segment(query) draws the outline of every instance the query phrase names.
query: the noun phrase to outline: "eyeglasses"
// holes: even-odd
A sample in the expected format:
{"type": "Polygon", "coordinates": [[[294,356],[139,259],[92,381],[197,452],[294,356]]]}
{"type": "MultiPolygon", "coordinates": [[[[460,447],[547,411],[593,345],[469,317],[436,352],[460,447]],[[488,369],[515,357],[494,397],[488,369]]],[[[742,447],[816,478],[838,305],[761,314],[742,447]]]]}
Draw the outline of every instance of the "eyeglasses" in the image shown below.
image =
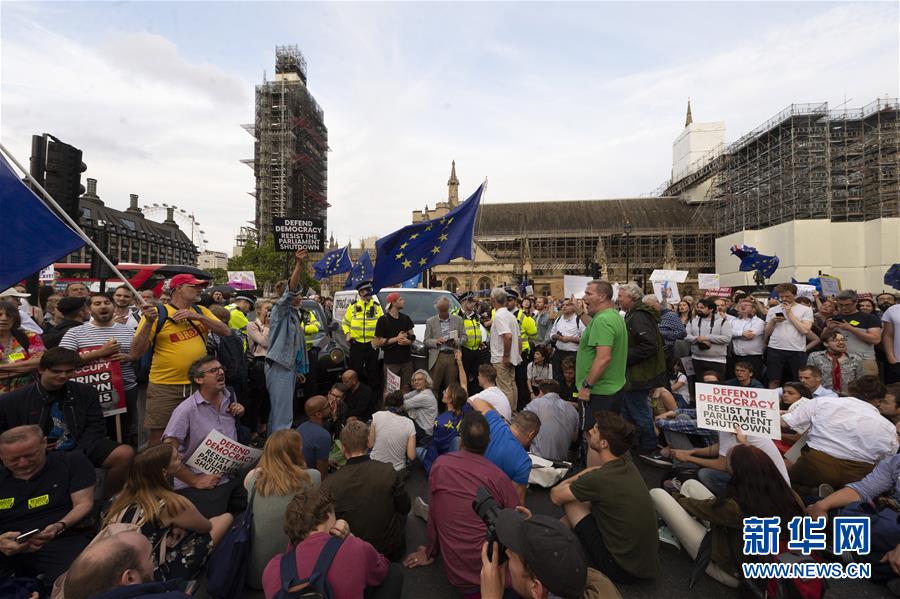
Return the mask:
{"type": "Polygon", "coordinates": [[[220,365],[221,366],[214,367],[200,372],[201,375],[204,375],[208,373],[212,373],[223,372],[225,371],[224,367],[220,365]]]}

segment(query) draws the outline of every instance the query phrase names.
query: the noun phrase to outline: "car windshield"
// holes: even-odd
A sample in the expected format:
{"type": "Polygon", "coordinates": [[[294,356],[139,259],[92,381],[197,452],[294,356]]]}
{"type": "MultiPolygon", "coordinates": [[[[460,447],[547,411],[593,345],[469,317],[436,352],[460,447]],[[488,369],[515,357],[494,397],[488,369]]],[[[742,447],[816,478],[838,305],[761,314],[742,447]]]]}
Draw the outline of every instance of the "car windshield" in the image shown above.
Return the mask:
{"type": "MultiPolygon", "coordinates": [[[[450,300],[451,306],[451,312],[459,307],[459,303],[455,297],[449,292],[444,291],[435,293],[435,292],[414,291],[410,290],[401,292],[406,302],[403,312],[410,317],[414,324],[424,324],[428,319],[436,314],[434,303],[439,296],[445,296],[450,300]]],[[[377,294],[379,301],[384,308],[387,304],[387,296],[390,292],[382,291],[377,294]]]]}
{"type": "Polygon", "coordinates": [[[312,300],[304,300],[301,305],[302,308],[313,312],[319,324],[319,329],[320,333],[324,333],[326,320],[324,310],[319,302],[312,300]]]}

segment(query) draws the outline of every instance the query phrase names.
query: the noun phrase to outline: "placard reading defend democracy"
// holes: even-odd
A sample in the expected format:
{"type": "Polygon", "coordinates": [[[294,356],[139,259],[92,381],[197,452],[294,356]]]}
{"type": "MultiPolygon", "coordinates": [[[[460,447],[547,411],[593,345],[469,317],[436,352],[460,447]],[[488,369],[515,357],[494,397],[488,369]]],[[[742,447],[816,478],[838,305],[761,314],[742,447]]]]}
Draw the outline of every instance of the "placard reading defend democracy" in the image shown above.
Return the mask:
{"type": "Polygon", "coordinates": [[[272,217],[273,225],[275,246],[278,251],[293,251],[304,249],[314,252],[324,251],[325,245],[325,232],[324,221],[319,219],[296,219],[281,217],[272,217]]]}
{"type": "Polygon", "coordinates": [[[216,430],[212,430],[184,464],[208,474],[217,475],[234,473],[247,466],[251,466],[257,462],[262,454],[262,450],[249,447],[229,438],[216,430]]]}
{"type": "Polygon", "coordinates": [[[700,428],[721,431],[734,432],[736,425],[745,433],[775,439],[781,439],[779,399],[777,390],[729,386],[718,384],[696,383],[697,426],[700,428]]]}

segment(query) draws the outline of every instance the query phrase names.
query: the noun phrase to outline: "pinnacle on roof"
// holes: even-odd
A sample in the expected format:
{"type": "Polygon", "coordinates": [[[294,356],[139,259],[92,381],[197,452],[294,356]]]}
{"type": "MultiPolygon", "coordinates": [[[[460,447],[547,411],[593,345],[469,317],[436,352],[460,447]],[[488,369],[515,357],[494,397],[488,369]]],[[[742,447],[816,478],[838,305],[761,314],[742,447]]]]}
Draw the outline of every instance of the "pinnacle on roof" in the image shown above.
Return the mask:
{"type": "Polygon", "coordinates": [[[693,122],[691,108],[690,97],[688,100],[685,127],[689,126],[693,122]]]}
{"type": "Polygon", "coordinates": [[[455,159],[452,162],[450,178],[448,181],[448,185],[458,185],[459,181],[456,174],[455,165],[455,159]]]}

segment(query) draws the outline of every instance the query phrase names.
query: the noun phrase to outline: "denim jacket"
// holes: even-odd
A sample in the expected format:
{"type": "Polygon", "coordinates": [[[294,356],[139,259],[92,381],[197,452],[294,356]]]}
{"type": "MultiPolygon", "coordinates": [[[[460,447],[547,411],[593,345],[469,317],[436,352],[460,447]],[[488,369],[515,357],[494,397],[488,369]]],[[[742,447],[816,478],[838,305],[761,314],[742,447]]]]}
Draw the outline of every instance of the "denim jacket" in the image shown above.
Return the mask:
{"type": "Polygon", "coordinates": [[[298,285],[298,289],[294,291],[287,288],[272,309],[270,317],[269,326],[267,359],[272,361],[287,369],[294,370],[298,351],[305,348],[300,312],[292,306],[294,298],[303,291],[302,285],[298,285]]]}

